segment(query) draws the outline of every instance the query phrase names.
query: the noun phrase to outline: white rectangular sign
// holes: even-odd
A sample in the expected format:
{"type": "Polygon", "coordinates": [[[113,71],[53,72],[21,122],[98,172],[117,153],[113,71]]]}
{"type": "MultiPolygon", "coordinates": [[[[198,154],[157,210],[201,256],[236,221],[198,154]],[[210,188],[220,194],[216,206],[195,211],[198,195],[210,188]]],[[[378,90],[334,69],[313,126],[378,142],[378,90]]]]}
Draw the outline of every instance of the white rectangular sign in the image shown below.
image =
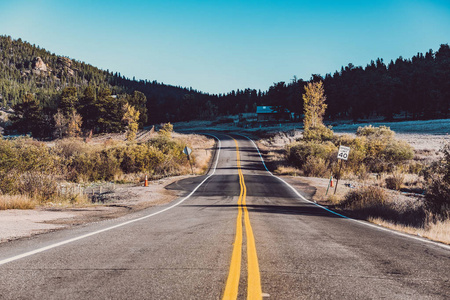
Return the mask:
{"type": "Polygon", "coordinates": [[[338,159],[347,160],[348,158],[349,153],[350,151],[350,147],[343,146],[339,146],[339,149],[337,157],[338,159]]]}

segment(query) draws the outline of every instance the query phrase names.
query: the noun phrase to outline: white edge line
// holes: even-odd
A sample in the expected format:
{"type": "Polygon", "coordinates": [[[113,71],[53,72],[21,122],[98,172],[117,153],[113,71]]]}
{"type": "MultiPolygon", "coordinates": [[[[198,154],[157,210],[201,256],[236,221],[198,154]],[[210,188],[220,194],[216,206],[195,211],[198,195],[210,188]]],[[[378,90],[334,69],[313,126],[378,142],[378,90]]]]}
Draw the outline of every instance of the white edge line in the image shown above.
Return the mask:
{"type": "Polygon", "coordinates": [[[215,135],[208,134],[218,140],[218,148],[217,155],[214,167],[213,172],[208,176],[188,195],[182,199],[178,202],[166,208],[154,213],[135,219],[124,222],[113,226],[96,231],[67,240],[40,248],[18,255],[11,257],[6,259],[0,260],[0,265],[6,264],[10,262],[14,261],[30,256],[64,245],[98,234],[114,229],[136,222],[149,218],[164,212],[173,208],[179,205],[192,196],[204,182],[208,180],[215,173],[218,163],[221,147],[221,141],[215,135]]]}
{"type": "Polygon", "coordinates": [[[307,199],[303,196],[292,186],[284,180],[270,172],[267,167],[261,154],[258,147],[253,140],[246,136],[241,134],[235,134],[246,138],[251,141],[256,149],[265,168],[268,173],[272,176],[276,178],[285,184],[299,197],[303,200],[321,208],[329,212],[345,219],[349,220],[380,230],[388,232],[404,237],[410,238],[419,241],[431,244],[450,250],[450,245],[448,245],[437,242],[424,238],[416,237],[416,236],[404,233],[398,231],[370,223],[366,221],[362,221],[351,218],[333,211],[327,208],[307,199]]]}

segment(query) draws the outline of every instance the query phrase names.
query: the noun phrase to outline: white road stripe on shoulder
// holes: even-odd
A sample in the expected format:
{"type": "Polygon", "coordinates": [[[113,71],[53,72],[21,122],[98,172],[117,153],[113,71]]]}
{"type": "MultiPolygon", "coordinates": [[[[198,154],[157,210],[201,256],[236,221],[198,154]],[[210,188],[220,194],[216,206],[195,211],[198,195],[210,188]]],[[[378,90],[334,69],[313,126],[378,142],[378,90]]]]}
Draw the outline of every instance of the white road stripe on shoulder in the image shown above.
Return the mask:
{"type": "Polygon", "coordinates": [[[246,136],[241,134],[235,134],[241,136],[247,139],[252,142],[257,151],[264,166],[267,172],[272,176],[276,178],[288,186],[297,196],[303,200],[321,208],[333,214],[343,218],[349,220],[371,227],[375,229],[392,233],[400,236],[405,237],[426,243],[441,247],[445,249],[450,250],[450,245],[448,245],[430,240],[425,238],[418,237],[408,234],[397,231],[384,227],[373,224],[366,221],[362,221],[351,218],[333,211],[314,202],[307,199],[303,196],[292,186],[284,180],[270,172],[267,167],[261,154],[258,147],[253,140],[246,136]]]}
{"type": "Polygon", "coordinates": [[[154,216],[162,213],[175,207],[179,205],[192,196],[198,189],[205,182],[215,173],[217,166],[219,158],[221,147],[221,141],[216,136],[212,135],[218,142],[218,148],[217,155],[214,167],[213,172],[209,175],[188,195],[184,198],[180,200],[176,203],[159,211],[136,219],[131,220],[109,227],[76,237],[43,247],[11,257],[6,259],[0,260],[0,265],[2,265],[30,256],[61,246],[95,235],[134,223],[154,216]]]}

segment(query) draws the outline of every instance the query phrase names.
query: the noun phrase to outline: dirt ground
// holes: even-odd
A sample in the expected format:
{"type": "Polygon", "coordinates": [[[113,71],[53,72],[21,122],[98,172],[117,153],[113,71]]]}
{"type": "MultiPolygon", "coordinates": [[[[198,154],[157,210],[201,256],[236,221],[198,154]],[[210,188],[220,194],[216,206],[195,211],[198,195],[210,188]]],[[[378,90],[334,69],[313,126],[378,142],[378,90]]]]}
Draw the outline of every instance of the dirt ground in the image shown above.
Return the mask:
{"type": "Polygon", "coordinates": [[[189,177],[190,176],[177,176],[150,182],[148,187],[134,185],[132,184],[116,185],[115,190],[104,194],[103,197],[104,203],[100,205],[90,205],[83,207],[60,207],[54,206],[40,207],[34,210],[4,210],[0,211],[0,243],[20,238],[55,230],[57,230],[90,222],[94,222],[112,218],[116,218],[129,213],[150,207],[165,204],[181,196],[175,191],[166,190],[165,187],[175,181],[189,177]]]}

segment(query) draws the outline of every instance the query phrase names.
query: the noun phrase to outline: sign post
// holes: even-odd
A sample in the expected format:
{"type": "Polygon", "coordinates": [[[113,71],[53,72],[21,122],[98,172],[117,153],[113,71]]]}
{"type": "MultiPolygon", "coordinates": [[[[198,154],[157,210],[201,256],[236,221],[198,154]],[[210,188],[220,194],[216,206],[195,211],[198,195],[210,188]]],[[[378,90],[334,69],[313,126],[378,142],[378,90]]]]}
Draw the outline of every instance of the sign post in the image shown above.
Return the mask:
{"type": "Polygon", "coordinates": [[[342,162],[344,160],[348,160],[349,153],[350,151],[350,147],[348,147],[340,145],[339,148],[337,157],[340,161],[340,163],[339,172],[337,177],[335,189],[334,194],[336,194],[338,183],[341,176],[342,162]]]}
{"type": "Polygon", "coordinates": [[[190,154],[192,153],[192,149],[188,148],[190,147],[185,146],[184,150],[183,148],[183,153],[187,155],[187,158],[190,164],[192,174],[193,176],[193,169],[192,164],[190,158],[190,154]]]}

